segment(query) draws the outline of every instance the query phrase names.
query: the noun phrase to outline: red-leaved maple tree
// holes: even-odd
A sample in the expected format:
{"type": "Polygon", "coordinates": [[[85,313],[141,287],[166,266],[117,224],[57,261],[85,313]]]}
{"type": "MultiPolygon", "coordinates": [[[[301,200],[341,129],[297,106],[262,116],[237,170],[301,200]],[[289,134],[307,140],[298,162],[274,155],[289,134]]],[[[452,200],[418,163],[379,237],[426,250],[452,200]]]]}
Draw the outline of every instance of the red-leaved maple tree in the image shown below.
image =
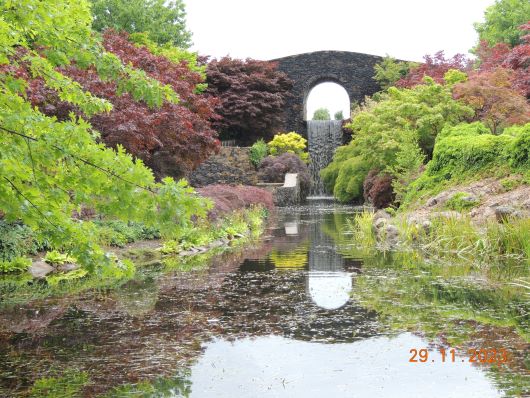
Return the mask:
{"type": "Polygon", "coordinates": [[[530,106],[523,95],[511,87],[511,76],[514,72],[511,70],[500,67],[494,69],[477,73],[471,75],[468,81],[459,84],[454,87],[453,93],[456,99],[460,99],[475,109],[475,119],[483,121],[490,129],[493,134],[497,134],[501,132],[503,128],[515,124],[522,124],[530,122],[530,106]]]}
{"type": "Polygon", "coordinates": [[[457,54],[450,58],[445,58],[444,51],[439,51],[432,56],[428,55],[424,56],[424,63],[423,63],[416,67],[411,69],[407,75],[396,82],[395,87],[410,88],[423,83],[424,76],[431,76],[438,84],[443,84],[444,80],[443,79],[446,72],[451,69],[455,69],[463,71],[469,69],[470,64],[467,58],[462,54],[457,54]]]}
{"type": "MultiPolygon", "coordinates": [[[[204,80],[200,74],[191,70],[185,62],[175,63],[162,56],[153,55],[146,47],[139,47],[129,41],[127,33],[118,33],[109,30],[105,32],[103,44],[107,51],[114,53],[124,63],[143,70],[151,77],[171,86],[181,99],[178,104],[165,103],[159,108],[150,108],[144,102],[135,101],[129,93],[118,93],[116,82],[101,80],[93,68],[82,69],[72,65],[62,69],[63,73],[79,83],[86,90],[99,97],[109,100],[113,106],[112,112],[105,114],[98,114],[88,119],[93,127],[101,133],[102,140],[108,145],[113,147],[119,144],[135,156],[141,159],[152,168],[158,177],[166,176],[181,177],[198,165],[219,147],[216,133],[210,122],[217,117],[214,110],[217,100],[212,96],[197,93],[196,88],[204,80]]],[[[46,114],[56,116],[60,119],[66,118],[70,112],[80,113],[69,104],[61,102],[54,91],[46,88],[39,79],[28,79],[30,83],[28,91],[28,98],[46,114]]]]}
{"type": "Polygon", "coordinates": [[[522,43],[511,49],[504,43],[499,43],[490,48],[486,42],[481,42],[477,52],[478,57],[480,61],[479,72],[490,71],[500,66],[512,70],[511,79],[511,86],[516,90],[526,97],[530,99],[530,21],[519,28],[526,33],[521,38],[522,43]]]}
{"type": "Polygon", "coordinates": [[[215,111],[222,117],[213,123],[223,138],[236,138],[244,142],[249,143],[259,136],[269,140],[280,125],[285,101],[292,86],[292,81],[282,72],[278,71],[276,63],[249,59],[242,60],[225,57],[219,60],[213,60],[208,64],[207,73],[208,93],[214,97],[219,98],[220,101],[215,111]]]}

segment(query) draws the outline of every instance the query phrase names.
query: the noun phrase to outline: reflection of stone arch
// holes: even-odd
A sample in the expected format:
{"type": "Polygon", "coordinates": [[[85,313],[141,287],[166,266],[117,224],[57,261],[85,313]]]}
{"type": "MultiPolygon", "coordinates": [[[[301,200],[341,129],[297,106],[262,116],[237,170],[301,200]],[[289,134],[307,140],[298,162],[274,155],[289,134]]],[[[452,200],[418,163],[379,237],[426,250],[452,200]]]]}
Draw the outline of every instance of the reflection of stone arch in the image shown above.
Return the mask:
{"type": "Polygon", "coordinates": [[[377,92],[380,88],[373,79],[374,71],[374,65],[382,60],[381,57],[359,53],[336,51],[321,51],[285,57],[273,60],[278,63],[278,68],[289,76],[293,80],[294,84],[291,91],[292,97],[287,100],[286,104],[282,130],[287,131],[293,130],[306,135],[306,128],[304,119],[307,97],[311,89],[320,83],[329,82],[337,83],[345,89],[348,94],[351,103],[360,101],[366,96],[377,92]]]}
{"type": "Polygon", "coordinates": [[[321,308],[328,310],[335,310],[342,307],[347,304],[350,299],[353,286],[351,274],[344,272],[318,272],[310,271],[307,276],[307,292],[314,304],[321,308]]]}

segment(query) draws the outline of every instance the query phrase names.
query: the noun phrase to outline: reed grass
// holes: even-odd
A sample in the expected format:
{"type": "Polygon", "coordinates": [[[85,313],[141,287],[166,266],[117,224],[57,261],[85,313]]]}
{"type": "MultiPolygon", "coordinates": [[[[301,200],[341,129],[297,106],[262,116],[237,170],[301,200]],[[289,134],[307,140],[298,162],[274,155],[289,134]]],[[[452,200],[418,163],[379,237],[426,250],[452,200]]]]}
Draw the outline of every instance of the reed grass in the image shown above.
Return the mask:
{"type": "MultiPolygon", "coordinates": [[[[482,268],[503,262],[509,261],[521,264],[526,269],[526,273],[530,273],[530,219],[513,219],[505,223],[499,223],[495,221],[488,221],[480,225],[475,224],[469,217],[441,217],[432,219],[429,228],[417,224],[408,222],[404,216],[399,216],[392,221],[399,231],[399,243],[393,250],[419,250],[424,256],[441,260],[462,260],[471,261],[482,268]]],[[[382,239],[377,237],[373,224],[373,215],[365,212],[358,215],[352,222],[355,244],[359,247],[387,250],[386,242],[382,239]]]]}

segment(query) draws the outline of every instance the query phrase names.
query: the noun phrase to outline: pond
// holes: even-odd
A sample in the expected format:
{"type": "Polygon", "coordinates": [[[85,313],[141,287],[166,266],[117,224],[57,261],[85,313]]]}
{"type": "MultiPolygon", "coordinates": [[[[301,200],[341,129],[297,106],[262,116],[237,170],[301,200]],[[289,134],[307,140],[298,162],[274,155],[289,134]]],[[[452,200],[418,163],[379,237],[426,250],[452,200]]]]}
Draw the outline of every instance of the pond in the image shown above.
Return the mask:
{"type": "Polygon", "coordinates": [[[317,201],[305,207],[281,209],[270,229],[257,241],[195,264],[185,271],[155,262],[144,268],[137,278],[123,285],[55,298],[37,298],[3,304],[0,310],[0,396],[173,397],[349,397],[530,397],[530,306],[528,294],[511,283],[515,275],[527,273],[527,264],[510,264],[503,268],[483,270],[463,265],[442,265],[412,253],[382,253],[364,250],[353,243],[351,221],[358,209],[317,201]]]}

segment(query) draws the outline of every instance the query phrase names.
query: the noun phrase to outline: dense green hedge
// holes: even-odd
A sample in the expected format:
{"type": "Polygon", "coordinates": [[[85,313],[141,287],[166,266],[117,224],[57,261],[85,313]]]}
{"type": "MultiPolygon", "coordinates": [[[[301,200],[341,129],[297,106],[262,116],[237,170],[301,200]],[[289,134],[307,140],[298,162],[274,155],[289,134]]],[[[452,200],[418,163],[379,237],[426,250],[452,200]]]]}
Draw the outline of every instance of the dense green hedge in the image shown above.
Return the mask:
{"type": "Polygon", "coordinates": [[[353,200],[361,200],[363,196],[363,183],[370,169],[370,166],[362,157],[358,156],[349,159],[342,163],[342,167],[340,167],[333,190],[334,195],[340,202],[347,202],[353,200]]]}
{"type": "Polygon", "coordinates": [[[404,203],[409,204],[420,197],[439,192],[447,185],[483,176],[501,176],[512,173],[519,173],[524,175],[525,182],[530,183],[530,165],[529,161],[530,145],[530,123],[523,126],[513,126],[504,130],[502,135],[493,135],[488,128],[479,122],[469,124],[461,124],[451,127],[446,127],[437,138],[432,159],[427,165],[425,172],[415,181],[410,185],[404,203]]]}

